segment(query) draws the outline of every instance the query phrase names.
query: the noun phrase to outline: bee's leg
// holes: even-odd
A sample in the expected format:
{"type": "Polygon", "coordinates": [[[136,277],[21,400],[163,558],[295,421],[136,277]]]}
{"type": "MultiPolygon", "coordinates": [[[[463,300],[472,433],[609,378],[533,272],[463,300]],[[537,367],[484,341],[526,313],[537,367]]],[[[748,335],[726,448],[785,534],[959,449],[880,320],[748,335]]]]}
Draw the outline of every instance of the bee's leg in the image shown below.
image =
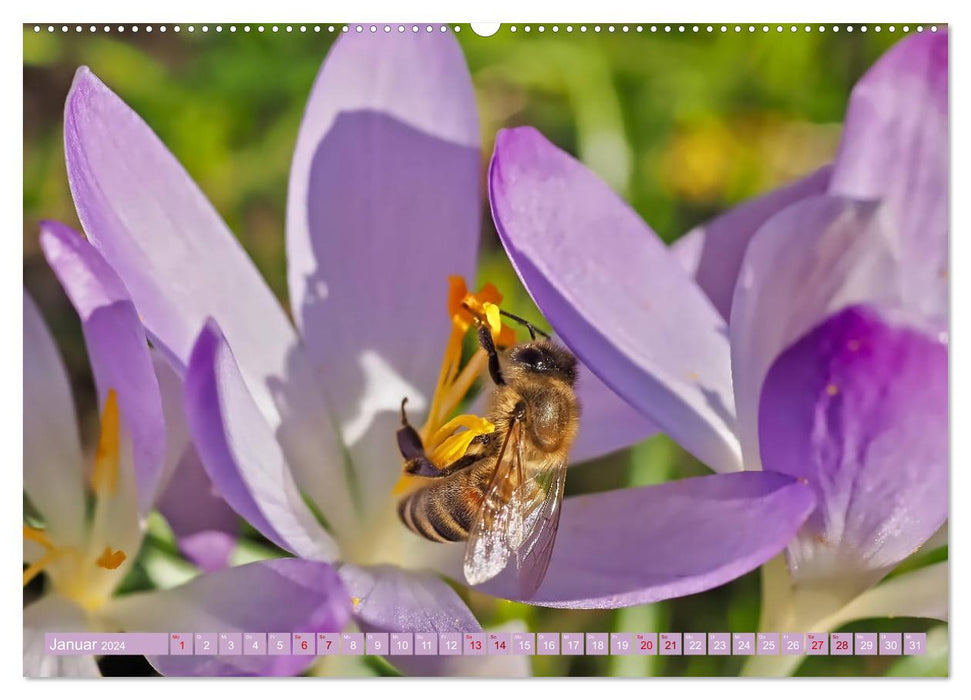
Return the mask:
{"type": "Polygon", "coordinates": [[[502,374],[499,361],[498,353],[495,346],[490,329],[484,325],[480,325],[478,329],[478,337],[480,344],[488,355],[488,366],[490,374],[495,384],[498,386],[504,385],[505,381],[502,374]]]}
{"type": "Polygon", "coordinates": [[[397,432],[397,439],[399,450],[405,462],[404,471],[409,474],[418,476],[429,477],[443,476],[442,472],[427,458],[423,443],[417,430],[409,423],[405,409],[407,398],[403,398],[401,405],[401,416],[402,426],[397,432]]]}

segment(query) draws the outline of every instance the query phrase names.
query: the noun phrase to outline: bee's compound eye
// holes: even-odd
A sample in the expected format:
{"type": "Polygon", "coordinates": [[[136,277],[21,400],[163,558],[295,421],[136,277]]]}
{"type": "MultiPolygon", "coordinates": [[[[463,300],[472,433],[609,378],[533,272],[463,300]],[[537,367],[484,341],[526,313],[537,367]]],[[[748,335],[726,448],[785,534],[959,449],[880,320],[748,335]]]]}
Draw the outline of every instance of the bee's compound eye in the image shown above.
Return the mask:
{"type": "Polygon", "coordinates": [[[516,361],[535,370],[540,371],[547,369],[547,364],[545,360],[544,354],[537,349],[532,347],[527,347],[520,350],[515,357],[516,361]]]}

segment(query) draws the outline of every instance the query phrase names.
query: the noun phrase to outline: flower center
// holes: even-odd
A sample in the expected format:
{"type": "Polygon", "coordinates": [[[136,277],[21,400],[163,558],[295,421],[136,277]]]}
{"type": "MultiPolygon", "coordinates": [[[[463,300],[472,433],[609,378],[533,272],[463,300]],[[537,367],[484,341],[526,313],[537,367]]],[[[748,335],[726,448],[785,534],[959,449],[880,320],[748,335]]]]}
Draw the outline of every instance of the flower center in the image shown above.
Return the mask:
{"type": "MultiPolygon", "coordinates": [[[[483,348],[477,348],[466,363],[462,365],[462,346],[464,337],[471,328],[486,325],[490,330],[497,348],[505,348],[515,343],[515,330],[501,322],[499,306],[502,296],[493,284],[487,283],[476,293],[469,292],[463,278],[452,275],[449,279],[448,311],[452,328],[444,353],[438,380],[433,394],[427,419],[419,431],[428,459],[441,469],[463,456],[471,443],[477,436],[493,432],[495,428],[492,423],[476,415],[464,414],[449,418],[487,367],[488,357],[483,348]]],[[[418,477],[404,475],[395,488],[396,495],[404,492],[418,477]]]]}
{"type": "Polygon", "coordinates": [[[23,540],[34,542],[44,550],[44,554],[23,571],[24,587],[43,571],[49,570],[52,584],[61,593],[88,610],[95,610],[105,603],[118,582],[117,570],[128,558],[124,551],[114,549],[106,543],[108,536],[106,519],[117,495],[120,469],[120,419],[116,393],[112,388],[108,393],[101,419],[101,431],[90,481],[95,497],[94,514],[86,543],[79,546],[70,545],[58,546],[47,531],[23,525],[23,540]]]}

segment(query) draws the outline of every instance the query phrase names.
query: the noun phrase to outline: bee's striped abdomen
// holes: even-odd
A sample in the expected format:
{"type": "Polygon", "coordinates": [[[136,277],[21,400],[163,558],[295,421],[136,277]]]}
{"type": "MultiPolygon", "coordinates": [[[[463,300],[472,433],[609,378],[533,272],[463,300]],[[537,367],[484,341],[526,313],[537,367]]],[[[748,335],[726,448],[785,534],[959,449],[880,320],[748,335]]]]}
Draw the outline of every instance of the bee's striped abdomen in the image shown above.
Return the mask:
{"type": "Polygon", "coordinates": [[[485,483],[475,469],[468,469],[453,475],[441,478],[402,498],[398,505],[399,517],[410,530],[432,541],[453,542],[467,539],[475,515],[481,502],[485,483]]]}

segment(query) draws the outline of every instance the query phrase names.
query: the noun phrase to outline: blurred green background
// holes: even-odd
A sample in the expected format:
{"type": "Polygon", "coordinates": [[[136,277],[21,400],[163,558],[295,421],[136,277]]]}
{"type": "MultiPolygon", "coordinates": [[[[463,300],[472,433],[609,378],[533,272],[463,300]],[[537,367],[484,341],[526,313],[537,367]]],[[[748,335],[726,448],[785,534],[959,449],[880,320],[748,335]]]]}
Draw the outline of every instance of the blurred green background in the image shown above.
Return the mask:
{"type": "MultiPolygon", "coordinates": [[[[587,32],[504,26],[496,35],[483,39],[463,24],[457,34],[471,70],[479,107],[485,169],[498,128],[531,124],[596,170],[669,242],[723,209],[811,171],[833,158],[850,89],[858,78],[902,32],[870,31],[805,31],[805,27],[735,32],[672,26],[670,32],[588,26],[587,32]]],[[[86,63],[154,128],[219,210],[279,297],[286,302],[284,216],[289,163],[306,97],[336,32],[292,29],[237,31],[166,31],[92,32],[70,25],[67,32],[24,29],[24,284],[40,305],[66,359],[79,408],[85,444],[93,444],[98,430],[92,384],[78,319],[42,257],[38,245],[38,220],[51,217],[79,227],[66,180],[62,138],[63,105],[76,67],[86,63]]],[[[755,631],[758,622],[759,580],[757,571],[718,589],[687,598],[617,611],[554,611],[499,601],[459,589],[486,628],[516,622],[533,631],[755,631]]],[[[707,470],[663,435],[615,456],[571,471],[567,492],[591,492],[703,473],[707,470]]],[[[743,660],[730,657],[535,657],[533,667],[536,675],[735,675],[743,660]]],[[[947,637],[939,627],[929,656],[895,661],[884,657],[813,657],[801,665],[798,675],[945,675],[947,637]]],[[[504,257],[485,209],[480,277],[494,281],[505,294],[509,309],[532,318],[538,316],[504,257]]],[[[150,558],[174,558],[174,549],[159,526],[133,572],[129,589],[152,585],[150,558]]],[[[932,627],[924,620],[873,620],[846,627],[863,631],[925,631],[932,627]]],[[[107,675],[152,673],[143,659],[109,656],[101,665],[107,675]]],[[[327,670],[348,674],[390,674],[394,670],[374,660],[327,670]]]]}

